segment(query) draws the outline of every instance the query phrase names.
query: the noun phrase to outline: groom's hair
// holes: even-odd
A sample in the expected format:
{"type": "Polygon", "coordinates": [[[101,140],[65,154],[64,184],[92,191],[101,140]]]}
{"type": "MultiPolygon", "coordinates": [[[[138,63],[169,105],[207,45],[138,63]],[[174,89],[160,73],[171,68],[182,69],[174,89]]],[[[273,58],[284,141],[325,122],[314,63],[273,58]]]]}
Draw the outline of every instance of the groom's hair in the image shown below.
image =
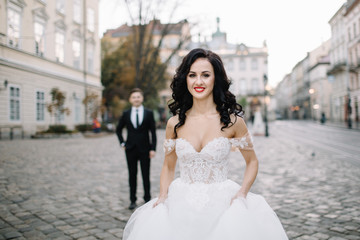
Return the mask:
{"type": "Polygon", "coordinates": [[[130,91],[129,98],[133,93],[138,92],[143,96],[144,95],[142,90],[139,88],[134,88],[130,91]]]}

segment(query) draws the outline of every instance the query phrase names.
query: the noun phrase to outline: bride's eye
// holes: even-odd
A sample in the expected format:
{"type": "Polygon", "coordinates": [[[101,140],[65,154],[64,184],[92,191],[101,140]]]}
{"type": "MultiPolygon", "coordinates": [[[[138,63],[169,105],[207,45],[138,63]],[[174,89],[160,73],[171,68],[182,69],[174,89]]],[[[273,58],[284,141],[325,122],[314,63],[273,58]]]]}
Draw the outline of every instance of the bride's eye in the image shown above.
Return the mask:
{"type": "Polygon", "coordinates": [[[207,78],[211,75],[209,74],[204,74],[203,76],[207,78]]]}
{"type": "Polygon", "coordinates": [[[192,78],[196,76],[196,75],[192,73],[188,75],[191,79],[192,78]]]}

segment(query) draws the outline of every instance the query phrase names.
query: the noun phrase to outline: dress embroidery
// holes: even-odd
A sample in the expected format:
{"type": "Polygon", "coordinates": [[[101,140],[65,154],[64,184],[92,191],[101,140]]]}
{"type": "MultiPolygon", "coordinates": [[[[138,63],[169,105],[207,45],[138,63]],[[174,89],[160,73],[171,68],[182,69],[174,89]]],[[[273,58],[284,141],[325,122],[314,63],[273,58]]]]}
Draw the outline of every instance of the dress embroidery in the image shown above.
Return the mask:
{"type": "Polygon", "coordinates": [[[163,148],[163,149],[165,153],[165,155],[170,154],[173,150],[174,152],[175,146],[175,139],[167,139],[164,141],[163,148]]]}
{"type": "Polygon", "coordinates": [[[248,131],[243,137],[239,138],[235,138],[229,139],[230,143],[232,144],[232,148],[234,149],[241,150],[253,150],[253,140],[251,135],[248,131]]]}
{"type": "MultiPolygon", "coordinates": [[[[168,189],[168,198],[162,203],[154,207],[158,199],[154,199],[140,207],[134,212],[124,228],[123,240],[204,240],[226,240],[235,239],[258,240],[288,240],[279,220],[274,212],[266,202],[262,196],[248,192],[245,203],[237,199],[231,203],[231,199],[236,195],[241,186],[227,178],[229,161],[228,160],[231,148],[236,148],[242,150],[251,149],[252,145],[251,138],[243,135],[241,138],[233,139],[222,137],[215,138],[198,151],[185,139],[169,139],[164,142],[164,149],[167,154],[171,153],[173,159],[177,157],[180,176],[172,181],[168,189]]],[[[169,154],[164,157],[169,158],[169,154]]]]}
{"type": "Polygon", "coordinates": [[[180,178],[187,183],[203,183],[208,184],[221,182],[227,180],[228,168],[228,156],[232,148],[236,148],[242,150],[251,150],[253,147],[251,135],[248,133],[241,138],[233,138],[219,137],[212,140],[206,144],[200,152],[197,152],[188,140],[182,138],[174,139],[166,139],[164,143],[164,150],[165,154],[168,154],[175,150],[177,155],[180,169],[180,178]]]}

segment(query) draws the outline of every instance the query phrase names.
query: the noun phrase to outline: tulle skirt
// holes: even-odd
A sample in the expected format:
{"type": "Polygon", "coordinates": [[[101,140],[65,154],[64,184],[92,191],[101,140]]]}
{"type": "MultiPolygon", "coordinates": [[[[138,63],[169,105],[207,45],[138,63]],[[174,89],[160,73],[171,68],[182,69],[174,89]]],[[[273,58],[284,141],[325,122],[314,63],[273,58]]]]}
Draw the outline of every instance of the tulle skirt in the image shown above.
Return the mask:
{"type": "Polygon", "coordinates": [[[197,183],[187,184],[179,178],[172,182],[169,188],[168,197],[166,201],[153,209],[153,205],[157,199],[153,199],[139,208],[133,213],[124,230],[123,240],[128,240],[266,240],[282,240],[288,239],[284,230],[276,214],[270,207],[262,196],[252,193],[248,193],[246,200],[237,199],[230,205],[231,199],[241,187],[238,184],[230,180],[214,184],[197,183]]]}

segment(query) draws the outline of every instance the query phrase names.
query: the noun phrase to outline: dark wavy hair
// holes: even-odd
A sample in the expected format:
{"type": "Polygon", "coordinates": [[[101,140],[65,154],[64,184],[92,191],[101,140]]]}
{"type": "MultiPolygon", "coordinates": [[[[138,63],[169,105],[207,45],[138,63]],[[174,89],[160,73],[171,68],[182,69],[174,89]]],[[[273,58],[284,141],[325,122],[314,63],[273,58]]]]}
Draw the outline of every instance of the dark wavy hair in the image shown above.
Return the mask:
{"type": "Polygon", "coordinates": [[[215,80],[213,91],[213,99],[216,105],[216,109],[220,114],[220,120],[223,125],[220,130],[222,130],[234,124],[231,120],[230,115],[234,114],[243,118],[243,110],[241,105],[236,102],[236,98],[229,90],[231,82],[228,78],[222,61],[218,55],[211,51],[200,48],[196,48],[189,52],[183,59],[182,63],[177,69],[170,86],[172,90],[172,100],[169,101],[168,105],[170,110],[173,115],[179,115],[179,121],[174,128],[175,137],[177,137],[177,129],[183,125],[184,125],[186,118],[186,112],[193,106],[193,98],[187,87],[187,76],[190,70],[191,65],[199,58],[205,58],[210,62],[214,70],[215,80]]]}

